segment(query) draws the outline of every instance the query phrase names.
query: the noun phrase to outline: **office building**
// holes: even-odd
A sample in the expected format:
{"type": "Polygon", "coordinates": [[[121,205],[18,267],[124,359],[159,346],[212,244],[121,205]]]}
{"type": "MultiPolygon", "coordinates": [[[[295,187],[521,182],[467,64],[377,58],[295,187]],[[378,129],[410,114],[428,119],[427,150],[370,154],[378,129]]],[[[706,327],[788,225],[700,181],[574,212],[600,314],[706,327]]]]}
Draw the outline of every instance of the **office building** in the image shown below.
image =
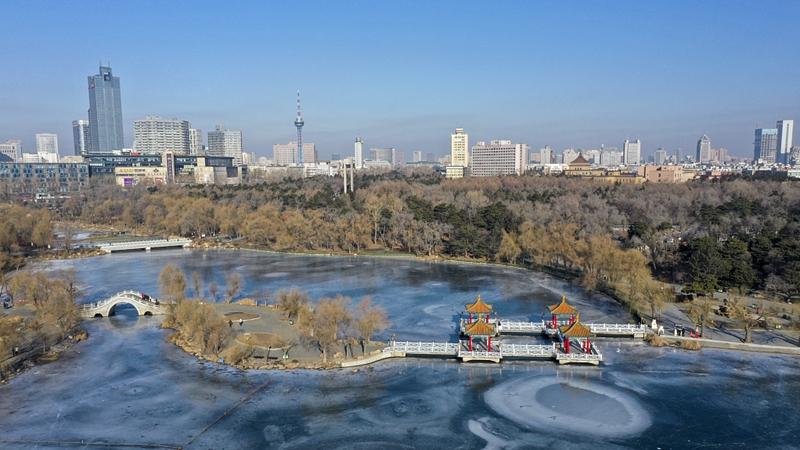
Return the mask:
{"type": "Polygon", "coordinates": [[[0,144],[0,154],[6,155],[7,157],[11,158],[12,162],[21,162],[22,157],[21,146],[21,141],[17,140],[7,140],[5,144],[0,144]]]}
{"type": "Polygon", "coordinates": [[[568,164],[575,160],[578,156],[580,153],[577,151],[573,149],[566,149],[563,153],[563,162],[564,164],[568,164]]]}
{"type": "Polygon", "coordinates": [[[468,134],[464,133],[463,128],[455,128],[455,134],[451,134],[451,166],[458,166],[467,167],[469,164],[469,157],[468,134]]]}
{"type": "Polygon", "coordinates": [[[59,158],[57,136],[57,134],[47,133],[36,134],[37,151],[40,161],[50,163],[58,163],[59,158]]]}
{"type": "Polygon", "coordinates": [[[203,143],[202,130],[198,129],[190,128],[189,131],[189,154],[195,156],[203,154],[203,143]]]}
{"type": "Polygon", "coordinates": [[[73,128],[74,154],[77,155],[82,155],[91,152],[91,132],[88,120],[76,120],[72,122],[73,128]]]}
{"type": "MultiPolygon", "coordinates": [[[[300,163],[299,158],[299,151],[297,142],[290,142],[287,144],[277,144],[273,145],[273,161],[275,165],[284,166],[298,165],[300,163]]],[[[315,163],[317,160],[317,152],[315,144],[307,142],[302,144],[304,163],[315,163]]]]}
{"type": "Polygon", "coordinates": [[[525,169],[525,158],[531,148],[527,145],[523,144],[512,144],[510,140],[492,140],[488,146],[485,142],[478,142],[472,149],[471,165],[470,166],[472,176],[476,177],[509,175],[513,174],[522,175],[525,169]]]}
{"type": "Polygon", "coordinates": [[[683,152],[681,148],[677,148],[675,152],[675,159],[677,164],[683,164],[684,160],[683,156],[683,152]]]}
{"type": "Polygon", "coordinates": [[[26,198],[33,198],[43,196],[56,196],[81,192],[88,182],[89,174],[88,164],[82,163],[47,163],[36,162],[32,163],[0,163],[0,182],[11,196],[26,198]]]}
{"type": "Polygon", "coordinates": [[[430,162],[436,162],[437,160],[434,154],[429,152],[430,153],[427,153],[425,161],[430,162]]]}
{"type": "Polygon", "coordinates": [[[665,164],[667,160],[667,152],[666,150],[662,148],[658,148],[655,153],[654,156],[654,164],[660,166],[665,164]]]}
{"type": "Polygon", "coordinates": [[[726,148],[717,148],[719,149],[715,149],[716,155],[716,160],[720,163],[724,163],[729,160],[728,153],[728,152],[726,148]]]}
{"type": "Polygon", "coordinates": [[[146,119],[134,120],[134,136],[135,142],[134,147],[139,153],[148,154],[159,154],[168,151],[190,154],[190,138],[189,131],[191,127],[190,123],[184,120],[173,119],[169,120],[165,120],[158,116],[146,116],[146,119]]]}
{"type": "Polygon", "coordinates": [[[790,164],[791,155],[793,140],[793,120],[782,120],[777,122],[776,127],[778,131],[777,138],[777,163],[790,164]]]}
{"type": "Polygon", "coordinates": [[[776,164],[778,137],[778,128],[761,128],[755,130],[754,157],[755,162],[769,165],[772,164],[776,164]]]}
{"type": "Polygon", "coordinates": [[[703,134],[701,138],[699,139],[697,144],[696,159],[696,163],[703,164],[711,162],[711,142],[707,135],[703,134]]]}
{"type": "Polygon", "coordinates": [[[413,157],[412,161],[414,162],[418,162],[422,161],[422,151],[413,151],[412,153],[413,157]]]}
{"type": "Polygon", "coordinates": [[[354,147],[354,157],[355,161],[354,161],[356,169],[361,169],[363,166],[364,157],[363,152],[363,142],[359,135],[356,139],[354,147]]]}
{"type": "Polygon", "coordinates": [[[121,100],[120,83],[119,77],[114,77],[111,68],[101,66],[98,75],[88,77],[90,107],[89,108],[89,124],[91,135],[91,146],[92,152],[99,153],[110,152],[114,150],[120,150],[124,148],[123,126],[121,100]]]}
{"type": "Polygon", "coordinates": [[[242,135],[241,131],[228,130],[225,126],[221,126],[217,125],[215,131],[208,132],[208,143],[206,153],[209,156],[224,157],[229,157],[233,158],[233,165],[237,167],[242,165],[242,135]]]}
{"type": "Polygon", "coordinates": [[[624,164],[629,166],[634,165],[640,164],[641,156],[641,140],[630,141],[626,139],[623,144],[623,152],[624,164]]]}
{"type": "Polygon", "coordinates": [[[544,148],[540,149],[540,163],[543,164],[551,164],[553,160],[553,157],[552,150],[547,144],[544,148]]]}
{"type": "Polygon", "coordinates": [[[611,166],[619,166],[622,162],[622,153],[618,151],[617,147],[601,147],[600,154],[600,165],[608,167],[611,166]]]}
{"type": "Polygon", "coordinates": [[[370,160],[375,161],[384,161],[389,163],[392,167],[396,167],[396,153],[395,148],[371,148],[370,151],[370,160]]]}

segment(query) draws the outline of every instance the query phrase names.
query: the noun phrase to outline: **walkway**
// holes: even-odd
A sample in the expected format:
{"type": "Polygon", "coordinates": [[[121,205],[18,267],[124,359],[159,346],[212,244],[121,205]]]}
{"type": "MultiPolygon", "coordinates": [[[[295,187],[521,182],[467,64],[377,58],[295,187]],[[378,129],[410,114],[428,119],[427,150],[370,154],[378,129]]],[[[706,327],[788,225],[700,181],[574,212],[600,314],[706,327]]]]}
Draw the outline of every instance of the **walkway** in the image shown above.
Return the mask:
{"type": "Polygon", "coordinates": [[[154,248],[162,248],[185,247],[192,243],[192,240],[183,238],[177,239],[165,239],[145,240],[100,244],[99,248],[107,253],[122,251],[141,250],[149,251],[154,248]]]}

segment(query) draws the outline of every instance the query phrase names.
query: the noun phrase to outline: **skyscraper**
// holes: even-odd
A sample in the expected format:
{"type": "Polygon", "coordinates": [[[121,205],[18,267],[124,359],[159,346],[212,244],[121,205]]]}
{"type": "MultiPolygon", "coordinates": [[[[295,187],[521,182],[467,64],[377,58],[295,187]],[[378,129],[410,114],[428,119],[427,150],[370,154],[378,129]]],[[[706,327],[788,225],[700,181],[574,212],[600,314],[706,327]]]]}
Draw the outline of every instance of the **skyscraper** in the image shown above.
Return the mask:
{"type": "Polygon", "coordinates": [[[175,119],[165,120],[158,116],[146,116],[146,119],[134,120],[134,136],[136,144],[136,150],[145,154],[149,154],[162,153],[166,151],[178,152],[187,154],[190,153],[190,140],[189,131],[191,126],[188,121],[175,119]]]}
{"type": "Polygon", "coordinates": [[[551,164],[552,162],[552,150],[547,144],[544,148],[540,149],[540,164],[551,164]]]}
{"type": "Polygon", "coordinates": [[[363,152],[363,142],[359,136],[357,136],[354,147],[355,168],[360,170],[363,166],[363,159],[364,161],[363,152]]]}
{"type": "MultiPolygon", "coordinates": [[[[273,145],[273,164],[280,166],[288,166],[295,165],[300,163],[299,154],[299,147],[297,142],[290,142],[287,144],[277,144],[273,145]]],[[[314,143],[306,143],[303,145],[304,149],[304,162],[309,163],[313,163],[317,161],[317,152],[314,143]]]]}
{"type": "Polygon", "coordinates": [[[202,146],[203,139],[202,134],[202,130],[198,129],[190,128],[189,131],[189,147],[190,155],[201,155],[203,152],[203,144],[202,146]]]}
{"type": "Polygon", "coordinates": [[[242,159],[242,135],[241,131],[228,130],[225,126],[221,126],[217,125],[215,131],[208,132],[208,142],[206,154],[210,156],[232,157],[234,166],[241,166],[243,162],[242,159]]]}
{"type": "Polygon", "coordinates": [[[777,138],[777,158],[776,162],[784,164],[789,164],[793,140],[793,120],[782,120],[777,122],[776,127],[778,131],[777,138]]]}
{"type": "Polygon", "coordinates": [[[654,164],[657,165],[663,165],[666,163],[667,157],[667,152],[666,150],[662,148],[658,148],[654,154],[654,164]]]}
{"type": "Polygon", "coordinates": [[[450,164],[453,166],[458,166],[467,167],[469,164],[469,157],[468,134],[464,133],[463,128],[455,128],[455,134],[451,134],[451,160],[450,164]]]}
{"type": "Polygon", "coordinates": [[[696,163],[701,164],[707,163],[711,162],[711,142],[707,135],[703,134],[701,138],[699,139],[697,144],[696,159],[696,163]]]}
{"type": "Polygon", "coordinates": [[[88,77],[89,95],[90,106],[88,110],[91,135],[91,148],[93,153],[104,152],[109,152],[113,150],[121,150],[124,146],[120,85],[119,77],[113,77],[111,67],[100,66],[98,75],[88,77]]]}
{"type": "Polygon", "coordinates": [[[51,163],[58,163],[59,156],[58,151],[57,134],[43,133],[41,134],[36,134],[37,150],[38,157],[44,162],[51,163]]]}
{"type": "Polygon", "coordinates": [[[675,156],[676,162],[677,164],[681,164],[684,162],[683,153],[682,149],[681,148],[677,148],[679,149],[676,149],[675,156]]]}
{"type": "Polygon", "coordinates": [[[85,154],[91,152],[91,132],[89,122],[88,120],[76,120],[72,122],[73,126],[74,154],[77,155],[85,154]]]}
{"type": "Polygon", "coordinates": [[[623,156],[625,165],[639,165],[641,158],[641,144],[640,140],[630,141],[626,139],[623,145],[623,156]]]}
{"type": "Polygon", "coordinates": [[[761,128],[755,130],[754,159],[757,162],[761,162],[765,164],[776,164],[776,157],[778,140],[777,138],[778,132],[777,128],[761,128]]]}

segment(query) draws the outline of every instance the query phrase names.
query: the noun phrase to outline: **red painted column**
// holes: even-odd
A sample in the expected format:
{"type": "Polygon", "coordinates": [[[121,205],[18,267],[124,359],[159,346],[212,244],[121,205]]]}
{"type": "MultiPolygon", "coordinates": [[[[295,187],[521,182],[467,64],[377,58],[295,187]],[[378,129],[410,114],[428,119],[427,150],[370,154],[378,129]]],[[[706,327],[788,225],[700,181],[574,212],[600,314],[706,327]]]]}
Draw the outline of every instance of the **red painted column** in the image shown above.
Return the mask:
{"type": "Polygon", "coordinates": [[[472,315],[470,312],[469,317],[469,322],[471,325],[472,321],[472,315]]]}
{"type": "Polygon", "coordinates": [[[488,340],[488,350],[489,352],[493,351],[491,349],[491,339],[493,338],[489,337],[488,340]]]}
{"type": "Polygon", "coordinates": [[[564,342],[564,346],[566,354],[569,354],[570,352],[570,343],[569,338],[566,338],[564,342]]]}
{"type": "Polygon", "coordinates": [[[555,315],[554,314],[552,319],[553,325],[554,326],[552,327],[557,328],[557,316],[555,315]]]}
{"type": "Polygon", "coordinates": [[[485,320],[485,321],[488,325],[489,321],[489,316],[487,313],[485,320]]]}
{"type": "Polygon", "coordinates": [[[473,347],[472,342],[473,340],[471,335],[469,338],[469,350],[470,352],[473,351],[473,347]]]}

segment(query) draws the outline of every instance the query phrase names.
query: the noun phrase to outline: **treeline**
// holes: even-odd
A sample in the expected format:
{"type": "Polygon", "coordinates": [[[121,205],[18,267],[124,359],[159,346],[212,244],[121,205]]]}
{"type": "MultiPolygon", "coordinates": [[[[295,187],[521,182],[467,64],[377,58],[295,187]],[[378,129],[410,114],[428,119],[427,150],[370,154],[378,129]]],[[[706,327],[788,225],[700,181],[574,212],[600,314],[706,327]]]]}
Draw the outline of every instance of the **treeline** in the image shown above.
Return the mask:
{"type": "MultiPolygon", "coordinates": [[[[138,186],[126,189],[94,179],[85,199],[70,199],[59,210],[61,220],[72,218],[91,224],[121,225],[144,233],[178,235],[195,238],[224,235],[242,239],[250,246],[286,251],[356,252],[378,250],[490,260],[504,260],[512,264],[543,265],[587,279],[596,270],[583,250],[596,238],[607,238],[618,250],[641,252],[654,275],[661,280],[707,287],[712,286],[766,289],[787,295],[798,290],[800,262],[800,191],[796,182],[733,176],[718,180],[673,184],[622,185],[562,177],[515,176],[448,180],[430,170],[416,169],[378,174],[362,173],[355,176],[356,191],[343,194],[340,177],[290,178],[240,186],[138,186]],[[710,265],[700,260],[708,254],[709,242],[717,246],[710,265]],[[528,239],[548,241],[531,245],[528,239]]],[[[600,263],[605,271],[615,262],[610,260],[600,263]]]]}

